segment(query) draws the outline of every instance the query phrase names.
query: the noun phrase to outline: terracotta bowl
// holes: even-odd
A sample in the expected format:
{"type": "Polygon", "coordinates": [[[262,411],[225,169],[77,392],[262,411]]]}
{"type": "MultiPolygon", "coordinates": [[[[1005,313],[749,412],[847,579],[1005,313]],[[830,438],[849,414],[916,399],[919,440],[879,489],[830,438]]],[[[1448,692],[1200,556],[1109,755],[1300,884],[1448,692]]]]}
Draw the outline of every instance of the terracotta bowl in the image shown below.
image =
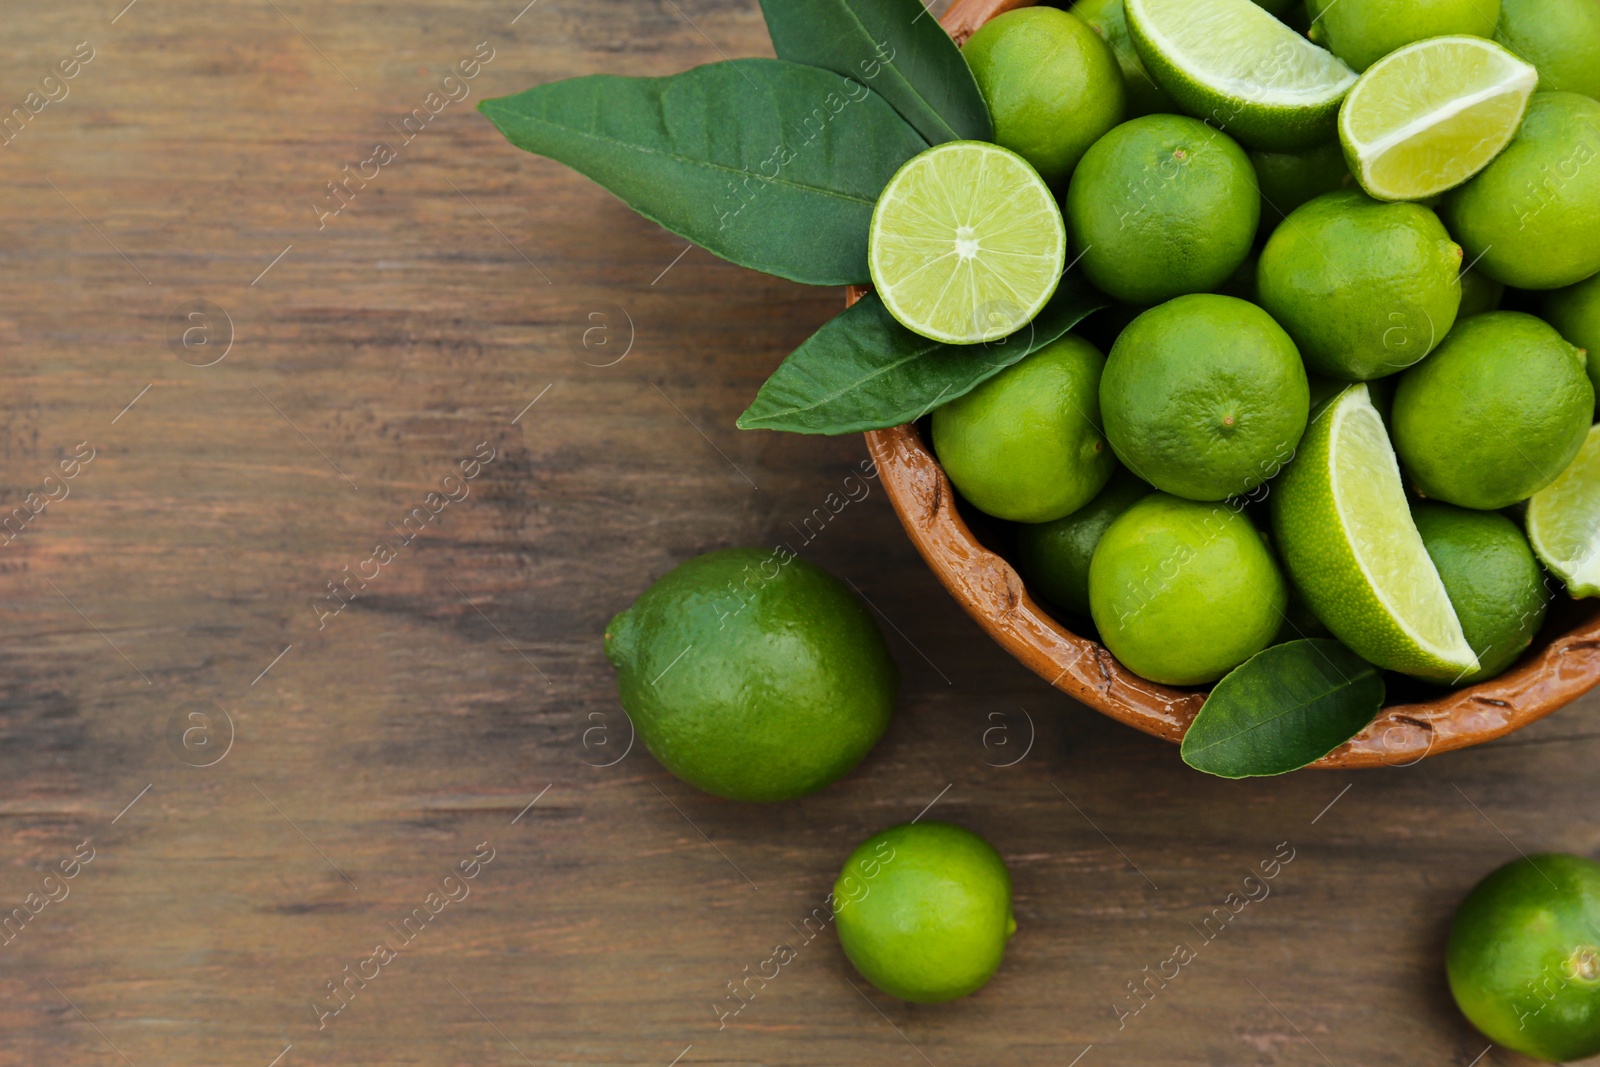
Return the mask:
{"type": "MultiPolygon", "coordinates": [[[[1179,742],[1207,694],[1150,682],[1127,671],[1101,644],[1072,632],[1040,608],[1009,561],[978,539],[959,511],[954,489],[916,426],[905,425],[864,435],[888,496],[910,538],[944,586],[995,641],[1050,684],[1113,719],[1172,742],[1179,742]]],[[[1317,763],[1317,767],[1404,766],[1434,754],[1479,744],[1505,735],[1559,709],[1600,683],[1600,600],[1571,601],[1562,596],[1529,651],[1507,672],[1485,683],[1451,692],[1417,686],[1415,702],[1388,705],[1364,732],[1317,763]]],[[[1030,4],[1033,0],[955,0],[941,20],[958,44],[995,14],[1030,4]]],[[[862,293],[853,289],[848,299],[853,303],[862,293]]]]}

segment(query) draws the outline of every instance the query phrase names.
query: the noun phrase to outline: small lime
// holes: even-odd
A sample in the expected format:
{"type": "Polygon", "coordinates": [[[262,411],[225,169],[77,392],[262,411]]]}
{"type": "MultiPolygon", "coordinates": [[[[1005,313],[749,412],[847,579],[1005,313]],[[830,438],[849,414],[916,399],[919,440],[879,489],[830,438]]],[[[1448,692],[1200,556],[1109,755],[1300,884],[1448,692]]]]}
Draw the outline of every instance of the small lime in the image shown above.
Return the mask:
{"type": "Polygon", "coordinates": [[[1126,92],[1126,118],[1133,118],[1148,114],[1177,112],[1176,106],[1150,75],[1139,58],[1127,28],[1123,0],[1079,0],[1071,12],[1095,29],[1113,50],[1122,73],[1126,92]]]}
{"type": "Polygon", "coordinates": [[[1412,42],[1447,35],[1472,35],[1487,38],[1493,35],[1501,0],[1339,0],[1325,5],[1317,25],[1321,43],[1358,72],[1365,70],[1379,59],[1412,42]]]}
{"type": "Polygon", "coordinates": [[[1600,274],[1575,285],[1549,293],[1543,304],[1543,317],[1568,341],[1587,351],[1587,372],[1593,386],[1600,398],[1600,274]]]}
{"type": "Polygon", "coordinates": [[[1262,202],[1262,218],[1273,225],[1302,205],[1318,196],[1345,187],[1351,178],[1342,150],[1335,141],[1304,152],[1284,153],[1256,151],[1249,154],[1258,178],[1262,202]]]}
{"type": "Polygon", "coordinates": [[[646,748],[674,775],[704,791],[733,800],[768,803],[802,796],[834,781],[852,769],[876,743],[888,724],[898,687],[898,671],[869,612],[843,582],[782,547],[726,549],[688,560],[662,577],[608,625],[604,652],[617,671],[621,701],[646,748]]]}
{"type": "Polygon", "coordinates": [[[1031,587],[1047,601],[1086,618],[1090,613],[1088,586],[1089,569],[1095,547],[1106,528],[1131,505],[1151,492],[1151,487],[1119,467],[1105,487],[1090,503],[1067,516],[1049,523],[1020,525],[1018,529],[1017,554],[1018,569],[1031,587]]]}
{"type": "Polygon", "coordinates": [[[1568,91],[1600,99],[1600,5],[1591,0],[1502,0],[1495,38],[1539,69],[1541,91],[1568,91]]]}
{"type": "Polygon", "coordinates": [[[878,833],[858,846],[845,863],[832,894],[840,945],[855,968],[877,988],[900,999],[920,1003],[944,1002],[971,994],[987,983],[1000,966],[1005,947],[1017,927],[1012,913],[1010,876],[1001,857],[985,839],[964,828],[932,820],[903,824],[878,833]]]}

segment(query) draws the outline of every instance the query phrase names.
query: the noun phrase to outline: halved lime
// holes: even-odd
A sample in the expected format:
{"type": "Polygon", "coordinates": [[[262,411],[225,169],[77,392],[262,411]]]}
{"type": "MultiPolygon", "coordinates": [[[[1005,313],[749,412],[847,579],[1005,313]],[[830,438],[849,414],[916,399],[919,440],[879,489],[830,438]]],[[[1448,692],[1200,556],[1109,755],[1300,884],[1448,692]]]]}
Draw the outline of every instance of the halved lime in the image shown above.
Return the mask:
{"type": "Polygon", "coordinates": [[[1357,78],[1356,74],[1333,54],[1317,46],[1249,0],[1126,0],[1126,19],[1138,53],[1160,86],[1187,110],[1253,148],[1275,151],[1303,151],[1333,138],[1338,105],[1357,78]]]}
{"type": "Polygon", "coordinates": [[[1376,666],[1447,683],[1479,668],[1437,571],[1412,520],[1394,451],[1364,382],[1345,388],[1321,410],[1301,441],[1295,458],[1276,484],[1272,512],[1277,544],[1291,576],[1316,616],[1351,649],[1376,666]]]}
{"type": "Polygon", "coordinates": [[[908,329],[934,340],[954,344],[984,343],[1010,334],[1033,319],[1056,290],[1065,266],[1066,236],[1060,209],[1046,184],[1020,155],[987,142],[953,141],[931,148],[907,161],[885,187],[874,210],[869,237],[869,267],[876,290],[891,314],[908,329]]]}
{"type": "Polygon", "coordinates": [[[1569,593],[1575,597],[1600,597],[1600,424],[1592,427],[1578,456],[1557,479],[1530,499],[1527,511],[1527,530],[1531,544],[1545,566],[1565,582],[1569,593]]]}
{"type": "Polygon", "coordinates": [[[1461,184],[1483,169],[1510,143],[1521,122],[1539,77],[1537,70],[1494,42],[1473,36],[1444,36],[1416,42],[1389,54],[1369,68],[1350,91],[1339,112],[1339,136],[1350,168],[1363,188],[1376,199],[1415,200],[1437,195],[1461,184]]]}

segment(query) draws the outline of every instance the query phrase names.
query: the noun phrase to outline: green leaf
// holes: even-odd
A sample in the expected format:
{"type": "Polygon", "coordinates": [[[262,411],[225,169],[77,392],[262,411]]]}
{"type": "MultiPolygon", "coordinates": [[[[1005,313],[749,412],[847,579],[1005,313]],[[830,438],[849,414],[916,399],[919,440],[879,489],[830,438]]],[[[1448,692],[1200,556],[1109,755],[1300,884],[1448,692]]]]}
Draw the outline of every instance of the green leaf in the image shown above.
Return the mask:
{"type": "Polygon", "coordinates": [[[1369,725],[1384,705],[1385,685],[1378,670],[1333,639],[1306,639],[1275,645],[1259,653],[1221,679],[1205,701],[1182,741],[1181,756],[1193,768],[1226,778],[1277,775],[1300,768],[1328,754],[1369,725]]]}
{"type": "Polygon", "coordinates": [[[561,161],[599,183],[647,218],[734,263],[808,284],[836,285],[868,282],[867,245],[871,214],[877,196],[901,164],[928,145],[884,100],[862,84],[818,68],[778,60],[748,59],[708,65],[662,79],[598,75],[551,83],[514,95],[481,101],[479,108],[515,146],[561,161]]]}
{"type": "Polygon", "coordinates": [[[937,406],[963,395],[1032,352],[1062,337],[1079,321],[1108,302],[1073,273],[1063,279],[1055,295],[1030,325],[1006,338],[986,345],[948,345],[919,336],[893,320],[876,293],[869,294],[826,324],[780,365],[736,424],[742,429],[768,429],[817,434],[842,434],[889,427],[916,420],[937,406]]]}
{"type": "Polygon", "coordinates": [[[993,140],[990,116],[974,78],[956,44],[918,0],[760,0],[776,53],[780,58],[816,66],[865,83],[880,94],[933,145],[958,139],[993,140]]]}

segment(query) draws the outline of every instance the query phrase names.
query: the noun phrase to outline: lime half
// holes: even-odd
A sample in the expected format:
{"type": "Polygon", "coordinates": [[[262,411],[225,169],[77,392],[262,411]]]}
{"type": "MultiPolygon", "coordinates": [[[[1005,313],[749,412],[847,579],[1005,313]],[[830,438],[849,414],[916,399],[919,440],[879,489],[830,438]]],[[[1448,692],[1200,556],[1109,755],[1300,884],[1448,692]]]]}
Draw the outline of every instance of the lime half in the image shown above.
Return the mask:
{"type": "Polygon", "coordinates": [[[869,267],[876,290],[895,320],[924,337],[950,344],[980,343],[1006,336],[1032,320],[1054,293],[1064,269],[1066,245],[1064,222],[1054,196],[1035,170],[1017,153],[984,142],[954,141],[930,149],[910,159],[885,186],[873,213],[869,243],[869,267]]]}
{"type": "Polygon", "coordinates": [[[1376,666],[1447,683],[1480,668],[1438,573],[1413,522],[1393,449],[1364,382],[1348,387],[1325,406],[1304,435],[1295,458],[1278,482],[1272,509],[1277,543],[1291,576],[1316,616],[1351,649],[1376,666]]]}
{"type": "Polygon", "coordinates": [[[1420,41],[1397,50],[1370,67],[1350,91],[1339,113],[1339,137],[1351,170],[1368,194],[1383,200],[1416,200],[1436,195],[1463,183],[1484,168],[1510,143],[1518,128],[1538,80],[1538,71],[1496,43],[1474,36],[1446,36],[1420,41]]]}
{"type": "Polygon", "coordinates": [[[1317,46],[1249,0],[1125,0],[1127,23],[1139,54],[1161,87],[1186,109],[1253,148],[1275,151],[1305,150],[1332,139],[1338,105],[1357,78],[1354,72],[1333,54],[1317,46]]]}
{"type": "Polygon", "coordinates": [[[1557,479],[1530,499],[1527,512],[1527,531],[1534,550],[1547,567],[1564,581],[1570,594],[1576,597],[1600,597],[1600,424],[1592,427],[1578,456],[1557,479]]]}

